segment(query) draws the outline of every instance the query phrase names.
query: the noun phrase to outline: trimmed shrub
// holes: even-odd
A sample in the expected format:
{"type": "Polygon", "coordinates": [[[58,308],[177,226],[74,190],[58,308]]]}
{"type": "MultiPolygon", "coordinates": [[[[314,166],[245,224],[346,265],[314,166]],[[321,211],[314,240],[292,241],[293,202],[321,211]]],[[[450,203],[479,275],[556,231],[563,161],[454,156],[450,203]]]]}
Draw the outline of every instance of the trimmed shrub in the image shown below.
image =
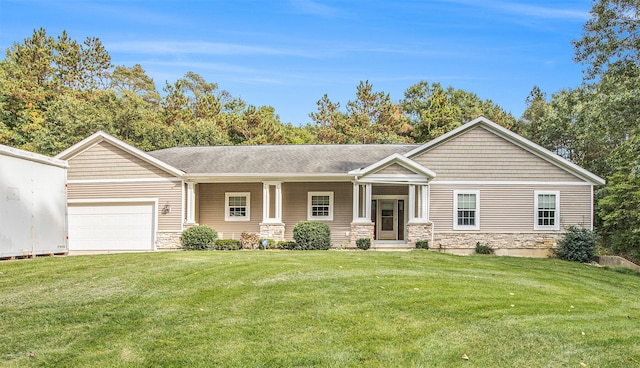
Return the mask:
{"type": "Polygon", "coordinates": [[[369,238],[360,238],[356,240],[356,247],[362,250],[367,250],[370,248],[371,244],[371,239],[369,238]]]}
{"type": "Polygon", "coordinates": [[[276,248],[281,249],[289,250],[293,250],[296,249],[297,244],[295,242],[291,241],[281,241],[276,244],[276,248]]]}
{"type": "Polygon", "coordinates": [[[241,244],[239,240],[231,239],[219,239],[215,241],[214,249],[219,250],[237,250],[241,249],[241,244]]]}
{"type": "Polygon", "coordinates": [[[598,239],[598,235],[593,231],[572,226],[567,229],[567,231],[559,242],[559,247],[553,250],[554,255],[558,258],[569,261],[581,262],[583,263],[592,261],[596,254],[596,246],[598,239]]]}
{"type": "Polygon", "coordinates": [[[218,235],[216,231],[212,228],[208,226],[204,225],[197,226],[191,227],[183,231],[181,235],[181,242],[184,249],[191,250],[205,250],[212,249],[216,240],[218,235]]]}
{"type": "Polygon", "coordinates": [[[418,240],[420,241],[416,241],[415,245],[416,249],[429,249],[429,242],[426,240],[418,240]]]}
{"type": "Polygon", "coordinates": [[[293,236],[297,245],[295,249],[306,250],[328,250],[331,246],[330,228],[327,224],[317,221],[301,221],[295,225],[293,232],[293,236]]]}
{"type": "Polygon", "coordinates": [[[487,254],[485,255],[493,254],[495,250],[490,246],[488,244],[484,244],[479,242],[477,242],[475,248],[475,252],[478,254],[487,254]]]}

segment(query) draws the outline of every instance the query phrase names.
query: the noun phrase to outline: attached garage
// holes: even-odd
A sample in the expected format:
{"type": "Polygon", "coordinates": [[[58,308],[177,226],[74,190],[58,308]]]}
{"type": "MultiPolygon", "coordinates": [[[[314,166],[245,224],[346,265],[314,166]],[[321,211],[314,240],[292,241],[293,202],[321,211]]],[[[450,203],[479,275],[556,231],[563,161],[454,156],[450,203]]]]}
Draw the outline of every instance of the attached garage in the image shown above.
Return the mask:
{"type": "Polygon", "coordinates": [[[157,229],[156,213],[157,201],[153,200],[141,200],[133,201],[129,199],[125,201],[112,201],[99,203],[93,202],[84,202],[74,203],[70,201],[68,209],[69,241],[69,251],[112,251],[116,252],[127,251],[155,251],[155,236],[157,229]]]}

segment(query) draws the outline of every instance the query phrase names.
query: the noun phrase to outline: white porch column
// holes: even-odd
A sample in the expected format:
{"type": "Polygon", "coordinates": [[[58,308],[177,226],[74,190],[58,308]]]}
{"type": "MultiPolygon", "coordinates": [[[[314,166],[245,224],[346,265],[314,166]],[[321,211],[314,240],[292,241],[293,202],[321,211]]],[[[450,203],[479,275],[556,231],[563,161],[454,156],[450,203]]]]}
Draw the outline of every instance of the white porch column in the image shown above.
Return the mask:
{"type": "Polygon", "coordinates": [[[371,207],[372,191],[372,184],[360,184],[354,181],[353,186],[353,222],[370,222],[371,207]],[[364,189],[364,198],[362,198],[361,190],[364,189]],[[362,200],[365,203],[361,203],[361,198],[362,200]],[[361,213],[361,209],[362,209],[364,213],[361,213]]]}
{"type": "Polygon", "coordinates": [[[408,194],[409,194],[408,205],[408,222],[411,222],[410,223],[415,221],[416,205],[416,186],[414,185],[409,185],[409,189],[408,194]]]}
{"type": "Polygon", "coordinates": [[[353,182],[353,189],[352,200],[353,210],[352,208],[353,217],[352,221],[357,222],[359,218],[359,200],[360,196],[359,192],[360,186],[357,182],[353,182]]]}
{"type": "Polygon", "coordinates": [[[430,194],[428,185],[422,185],[421,188],[421,198],[420,202],[421,204],[420,213],[420,217],[424,219],[424,221],[428,222],[429,220],[429,200],[430,194]]]}
{"type": "Polygon", "coordinates": [[[429,217],[428,204],[428,185],[409,185],[409,202],[408,206],[409,214],[409,222],[428,222],[429,217]]]}
{"type": "Polygon", "coordinates": [[[196,202],[195,197],[195,183],[189,182],[187,184],[187,203],[186,224],[195,224],[195,206],[196,202]]]}
{"type": "Polygon", "coordinates": [[[282,223],[282,187],[281,182],[263,182],[263,223],[282,223]],[[274,217],[270,217],[271,209],[271,186],[275,187],[274,217]]]}
{"type": "Polygon", "coordinates": [[[365,207],[364,205],[365,211],[365,217],[367,221],[371,221],[371,212],[372,192],[372,184],[366,184],[365,187],[365,207]]]}

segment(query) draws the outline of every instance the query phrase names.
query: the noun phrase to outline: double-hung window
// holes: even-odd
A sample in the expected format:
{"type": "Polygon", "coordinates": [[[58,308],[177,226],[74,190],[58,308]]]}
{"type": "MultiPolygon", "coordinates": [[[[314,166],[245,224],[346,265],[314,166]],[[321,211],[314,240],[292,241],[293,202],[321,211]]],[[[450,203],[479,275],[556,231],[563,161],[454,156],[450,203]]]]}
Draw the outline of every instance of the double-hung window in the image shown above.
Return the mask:
{"type": "Polygon", "coordinates": [[[331,221],[333,220],[334,200],[334,196],[333,192],[308,192],[308,214],[307,216],[308,220],[318,220],[331,221]]]}
{"type": "Polygon", "coordinates": [[[480,209],[479,205],[480,201],[480,192],[476,190],[454,190],[454,219],[453,226],[454,230],[479,230],[480,226],[479,222],[480,218],[480,209]]]}
{"type": "Polygon", "coordinates": [[[250,221],[250,192],[226,192],[225,195],[225,221],[250,221]]]}
{"type": "Polygon", "coordinates": [[[535,191],[534,194],[535,219],[534,228],[536,230],[553,230],[557,231],[560,229],[559,218],[560,195],[558,191],[535,191]]]}

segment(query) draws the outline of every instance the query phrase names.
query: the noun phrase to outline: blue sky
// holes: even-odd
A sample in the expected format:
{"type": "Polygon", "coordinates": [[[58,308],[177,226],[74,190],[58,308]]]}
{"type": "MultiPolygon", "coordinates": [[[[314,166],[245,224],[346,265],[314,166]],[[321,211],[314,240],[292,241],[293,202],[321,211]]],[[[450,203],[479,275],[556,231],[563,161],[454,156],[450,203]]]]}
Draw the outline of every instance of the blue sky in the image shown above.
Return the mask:
{"type": "Polygon", "coordinates": [[[582,26],[589,17],[591,1],[505,0],[406,0],[285,0],[279,1],[239,0],[218,1],[120,0],[97,1],[73,0],[0,0],[0,46],[3,50],[31,35],[34,29],[44,27],[50,35],[57,36],[65,29],[74,40],[83,41],[87,36],[100,38],[116,66],[141,64],[160,89],[191,70],[252,105],[271,105],[284,123],[303,124],[310,121],[307,114],[316,111],[316,102],[325,94],[343,106],[355,97],[356,87],[360,81],[368,80],[376,91],[388,92],[395,101],[402,99],[405,89],[421,81],[435,82],[476,93],[481,99],[490,99],[518,117],[524,112],[527,94],[536,84],[549,94],[578,86],[582,79],[582,66],[574,63],[571,40],[581,37],[582,26]]]}

